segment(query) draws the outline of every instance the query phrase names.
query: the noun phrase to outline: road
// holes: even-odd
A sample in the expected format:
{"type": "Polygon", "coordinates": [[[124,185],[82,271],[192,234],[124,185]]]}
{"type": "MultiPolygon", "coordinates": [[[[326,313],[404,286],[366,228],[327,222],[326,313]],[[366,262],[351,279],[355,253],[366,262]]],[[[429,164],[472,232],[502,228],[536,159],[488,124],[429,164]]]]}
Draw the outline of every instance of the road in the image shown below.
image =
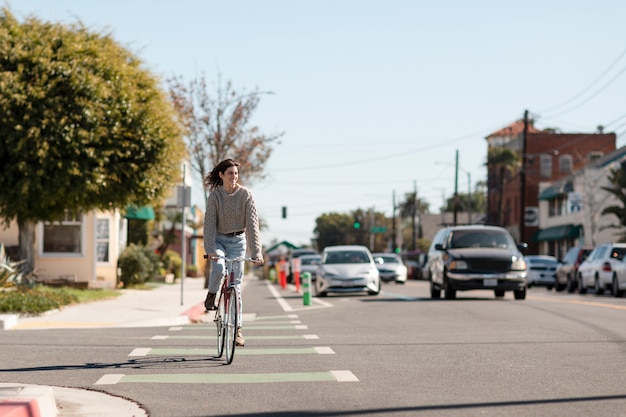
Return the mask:
{"type": "Polygon", "coordinates": [[[529,289],[527,300],[514,300],[511,293],[501,300],[486,291],[460,292],[456,300],[430,300],[427,281],[410,281],[403,285],[385,283],[380,296],[340,295],[314,299],[312,306],[304,306],[300,295],[254,280],[244,289],[246,347],[238,349],[232,366],[214,357],[215,333],[213,324],[172,327],[105,329],[9,331],[0,333],[0,382],[34,383],[94,389],[129,398],[142,404],[152,417],[237,416],[535,416],[626,416],[626,298],[558,293],[541,288],[529,289]]]}

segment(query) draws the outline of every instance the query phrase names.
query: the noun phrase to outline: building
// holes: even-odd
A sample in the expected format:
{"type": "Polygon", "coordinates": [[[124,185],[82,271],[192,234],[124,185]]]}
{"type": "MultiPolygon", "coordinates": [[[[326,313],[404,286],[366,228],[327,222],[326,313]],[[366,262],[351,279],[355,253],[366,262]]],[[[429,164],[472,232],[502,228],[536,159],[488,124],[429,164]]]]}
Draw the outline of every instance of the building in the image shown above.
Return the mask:
{"type": "Polygon", "coordinates": [[[614,215],[601,215],[606,207],[622,204],[616,197],[602,188],[610,185],[609,177],[611,170],[626,169],[626,146],[617,150],[594,161],[568,176],[553,182],[544,182],[540,184],[539,205],[539,228],[534,238],[539,243],[539,253],[556,256],[561,259],[570,248],[576,245],[587,245],[594,246],[599,244],[616,242],[623,231],[622,227],[614,228],[620,224],[614,215]]]}
{"type": "Polygon", "coordinates": [[[543,131],[534,127],[533,120],[517,120],[510,125],[487,136],[488,148],[501,147],[510,149],[518,156],[518,163],[505,171],[500,171],[500,167],[492,165],[488,167],[487,223],[501,225],[508,229],[517,241],[529,243],[528,254],[539,253],[539,243],[533,239],[539,227],[539,186],[541,182],[557,181],[592,162],[616,150],[616,137],[614,133],[559,133],[552,130],[543,131]]]}

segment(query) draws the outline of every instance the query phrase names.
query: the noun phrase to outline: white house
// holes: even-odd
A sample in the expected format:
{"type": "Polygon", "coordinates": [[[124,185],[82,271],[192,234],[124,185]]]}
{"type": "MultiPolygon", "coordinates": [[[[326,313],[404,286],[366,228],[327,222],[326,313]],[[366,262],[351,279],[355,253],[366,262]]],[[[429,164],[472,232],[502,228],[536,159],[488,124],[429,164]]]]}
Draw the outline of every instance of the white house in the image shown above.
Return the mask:
{"type": "Polygon", "coordinates": [[[544,182],[539,185],[539,229],[534,237],[539,243],[540,253],[552,255],[562,258],[569,248],[576,245],[589,245],[594,246],[598,244],[616,242],[623,230],[609,227],[613,225],[619,225],[618,219],[611,215],[600,215],[605,207],[623,204],[610,193],[601,188],[610,186],[609,177],[611,169],[626,169],[626,147],[623,147],[596,160],[569,176],[552,183],[544,182]]]}

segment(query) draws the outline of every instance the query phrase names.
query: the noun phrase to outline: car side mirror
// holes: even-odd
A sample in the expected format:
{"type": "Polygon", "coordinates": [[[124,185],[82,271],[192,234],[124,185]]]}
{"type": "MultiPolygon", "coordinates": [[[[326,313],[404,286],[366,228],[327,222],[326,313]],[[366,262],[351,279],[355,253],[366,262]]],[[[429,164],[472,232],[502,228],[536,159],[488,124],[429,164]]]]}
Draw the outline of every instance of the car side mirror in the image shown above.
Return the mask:
{"type": "Polygon", "coordinates": [[[517,244],[517,248],[523,253],[525,253],[526,252],[528,248],[528,244],[524,242],[521,242],[523,243],[517,244]]]}
{"type": "Polygon", "coordinates": [[[435,245],[435,249],[439,251],[443,251],[445,250],[442,244],[439,243],[435,245]]]}

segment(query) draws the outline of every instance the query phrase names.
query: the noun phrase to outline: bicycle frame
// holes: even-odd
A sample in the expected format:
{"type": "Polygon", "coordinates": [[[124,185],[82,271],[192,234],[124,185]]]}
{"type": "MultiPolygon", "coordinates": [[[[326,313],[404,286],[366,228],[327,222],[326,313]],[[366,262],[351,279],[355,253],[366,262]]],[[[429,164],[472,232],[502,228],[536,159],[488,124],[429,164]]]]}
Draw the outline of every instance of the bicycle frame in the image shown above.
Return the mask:
{"type": "Polygon", "coordinates": [[[231,259],[224,256],[218,256],[217,258],[224,259],[225,265],[220,288],[216,314],[214,319],[217,329],[217,357],[220,358],[225,350],[227,364],[233,363],[232,362],[236,345],[236,336],[239,319],[240,309],[239,301],[240,297],[238,289],[234,283],[234,270],[233,266],[234,262],[247,261],[254,261],[251,258],[239,257],[231,259]]]}

